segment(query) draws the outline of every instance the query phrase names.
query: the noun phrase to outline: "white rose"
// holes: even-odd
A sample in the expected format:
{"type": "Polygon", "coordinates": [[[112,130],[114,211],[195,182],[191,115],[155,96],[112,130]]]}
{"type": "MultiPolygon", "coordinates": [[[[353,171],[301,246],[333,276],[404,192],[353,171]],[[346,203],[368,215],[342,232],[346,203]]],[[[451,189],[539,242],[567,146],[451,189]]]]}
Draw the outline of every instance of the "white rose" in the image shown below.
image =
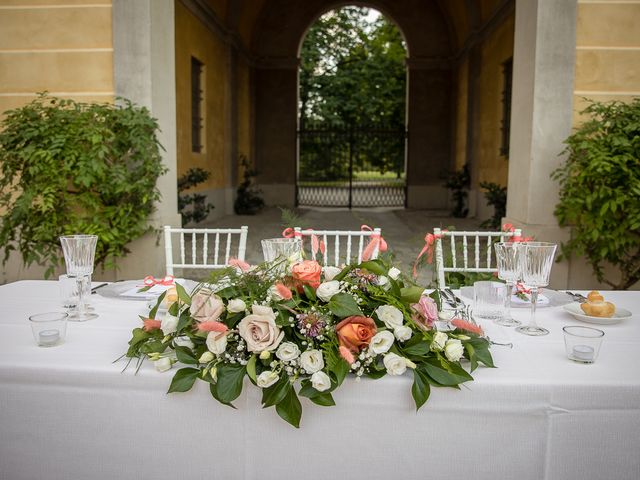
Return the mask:
{"type": "Polygon", "coordinates": [[[282,332],[275,322],[275,314],[271,308],[263,306],[253,305],[252,308],[253,314],[244,317],[238,324],[238,331],[240,335],[245,341],[249,352],[258,352],[271,351],[278,347],[284,336],[284,332],[282,332]]]}
{"type": "Polygon", "coordinates": [[[387,330],[383,330],[374,335],[369,344],[369,348],[372,352],[376,354],[380,354],[388,352],[392,345],[394,341],[394,337],[393,333],[387,330]]]}
{"type": "Polygon", "coordinates": [[[341,272],[341,269],[336,267],[330,266],[325,266],[327,267],[323,267],[323,269],[325,281],[329,281],[333,280],[333,278],[341,272]]]}
{"type": "Polygon", "coordinates": [[[242,312],[246,310],[246,306],[245,302],[241,299],[233,299],[228,302],[227,310],[232,313],[237,313],[242,312]]]}
{"type": "Polygon", "coordinates": [[[316,371],[311,377],[311,381],[313,388],[320,392],[328,390],[331,386],[331,382],[329,376],[325,372],[321,371],[316,371]]]}
{"type": "Polygon", "coordinates": [[[454,362],[459,361],[462,357],[464,353],[464,348],[460,340],[456,339],[451,339],[446,342],[444,349],[445,355],[447,359],[454,362]]]}
{"type": "Polygon", "coordinates": [[[167,313],[161,321],[161,329],[164,335],[168,335],[177,331],[177,326],[179,320],[177,316],[174,316],[167,313]]]}
{"type": "Polygon", "coordinates": [[[179,346],[184,347],[191,349],[193,349],[195,346],[189,337],[185,336],[179,336],[181,337],[176,337],[173,342],[175,346],[179,346]]]}
{"type": "Polygon", "coordinates": [[[340,282],[333,280],[327,282],[321,283],[316,290],[316,294],[318,298],[319,298],[325,302],[329,302],[333,296],[340,292],[340,282]]]}
{"type": "Polygon", "coordinates": [[[411,338],[413,333],[412,329],[408,326],[404,325],[397,327],[394,330],[394,334],[397,340],[403,342],[407,341],[411,338]]]}
{"type": "Polygon", "coordinates": [[[388,353],[384,356],[383,361],[384,365],[387,371],[391,375],[401,375],[405,373],[407,366],[407,361],[405,358],[398,355],[394,353],[388,353]]]}
{"type": "Polygon", "coordinates": [[[263,372],[256,378],[257,384],[261,388],[266,388],[271,386],[277,382],[279,378],[278,374],[270,370],[263,372]]]}
{"type": "Polygon", "coordinates": [[[394,267],[393,266],[390,270],[389,268],[388,275],[389,277],[395,280],[400,276],[401,272],[398,268],[394,267]]]}
{"type": "Polygon", "coordinates": [[[434,336],[433,340],[430,346],[430,350],[436,352],[442,351],[445,347],[448,337],[446,333],[442,332],[437,332],[434,336]]]}
{"type": "Polygon", "coordinates": [[[199,359],[199,363],[208,363],[214,359],[214,355],[212,352],[208,351],[207,351],[203,353],[199,359]]]}
{"type": "Polygon", "coordinates": [[[300,356],[300,364],[305,371],[309,374],[312,374],[324,368],[324,362],[322,352],[315,349],[304,351],[300,356]]]}
{"type": "Polygon", "coordinates": [[[218,355],[222,354],[226,350],[227,344],[227,332],[218,332],[212,331],[207,334],[206,344],[209,351],[214,354],[218,355]]]}
{"type": "Polygon", "coordinates": [[[153,362],[155,367],[158,372],[163,372],[167,371],[172,368],[172,363],[170,358],[168,357],[163,357],[153,362]]]}
{"type": "Polygon", "coordinates": [[[298,346],[294,343],[290,342],[283,342],[278,348],[276,352],[276,356],[283,361],[290,361],[296,359],[300,355],[300,351],[298,346]]]}
{"type": "Polygon", "coordinates": [[[390,305],[380,305],[375,311],[379,319],[390,329],[394,329],[403,325],[403,315],[401,311],[395,307],[390,305]]]}

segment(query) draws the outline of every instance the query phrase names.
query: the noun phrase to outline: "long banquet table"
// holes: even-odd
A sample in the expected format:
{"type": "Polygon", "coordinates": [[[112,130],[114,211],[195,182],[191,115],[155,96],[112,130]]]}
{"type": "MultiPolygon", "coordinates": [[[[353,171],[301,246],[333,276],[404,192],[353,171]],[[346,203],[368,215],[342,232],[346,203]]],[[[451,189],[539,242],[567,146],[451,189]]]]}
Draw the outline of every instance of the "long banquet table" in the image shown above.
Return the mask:
{"type": "MultiPolygon", "coordinates": [[[[303,399],[303,419],[299,431],[279,419],[274,409],[260,409],[260,391],[247,384],[235,410],[218,404],[201,381],[191,392],[165,395],[174,371],[158,374],[149,362],[135,376],[133,367],[121,374],[124,362],[111,363],[125,351],[132,328],[139,325],[138,314],[145,314],[145,303],[93,296],[91,300],[100,317],[85,323],[69,323],[66,342],[56,348],[39,348],[34,344],[27,315],[60,309],[57,282],[21,281],[0,287],[0,479],[149,479],[184,478],[237,479],[385,479],[390,478],[559,479],[640,479],[640,319],[637,315],[618,324],[601,327],[606,333],[599,359],[592,365],[573,364],[565,355],[561,326],[581,324],[559,308],[539,308],[539,322],[552,332],[547,337],[527,337],[490,323],[483,325],[494,342],[513,342],[514,348],[494,346],[492,350],[497,369],[481,368],[474,372],[475,381],[456,389],[434,388],[426,405],[416,413],[410,391],[412,376],[388,377],[378,381],[348,379],[335,396],[337,407],[319,407],[303,399]]],[[[640,292],[606,292],[607,300],[640,314],[640,292]]],[[[513,309],[516,318],[527,321],[527,309],[513,309]]]]}

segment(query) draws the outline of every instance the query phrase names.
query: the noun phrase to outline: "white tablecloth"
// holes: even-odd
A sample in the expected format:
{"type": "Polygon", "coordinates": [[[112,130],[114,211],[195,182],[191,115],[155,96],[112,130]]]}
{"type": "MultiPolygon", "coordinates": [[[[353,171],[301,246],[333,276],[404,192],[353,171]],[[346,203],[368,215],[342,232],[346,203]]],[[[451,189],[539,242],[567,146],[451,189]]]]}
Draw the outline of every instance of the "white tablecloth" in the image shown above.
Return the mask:
{"type": "MultiPolygon", "coordinates": [[[[560,309],[539,308],[539,323],[552,331],[547,337],[526,337],[507,328],[489,324],[483,325],[494,341],[513,341],[514,348],[495,346],[492,350],[497,369],[480,368],[473,374],[476,380],[458,390],[433,388],[428,403],[416,414],[410,391],[412,376],[390,377],[377,381],[348,379],[334,395],[337,407],[319,407],[303,399],[303,423],[298,431],[281,420],[273,409],[260,409],[260,392],[248,383],[234,410],[213,401],[202,381],[189,393],[165,395],[174,370],[160,375],[147,363],[135,377],[132,368],[121,374],[124,363],[111,363],[125,351],[131,330],[140,323],[136,314],[144,314],[144,303],[91,296],[100,318],[86,323],[69,323],[66,343],[53,349],[36,347],[27,318],[31,314],[59,309],[56,282],[22,281],[0,287],[0,479],[162,479],[166,478],[253,479],[385,479],[389,478],[506,479],[640,479],[640,319],[637,315],[619,324],[601,327],[606,333],[598,362],[588,366],[566,360],[561,327],[581,324],[560,309]]],[[[640,292],[606,292],[607,299],[640,314],[640,292]]],[[[515,317],[526,321],[527,309],[514,309],[515,317]]]]}

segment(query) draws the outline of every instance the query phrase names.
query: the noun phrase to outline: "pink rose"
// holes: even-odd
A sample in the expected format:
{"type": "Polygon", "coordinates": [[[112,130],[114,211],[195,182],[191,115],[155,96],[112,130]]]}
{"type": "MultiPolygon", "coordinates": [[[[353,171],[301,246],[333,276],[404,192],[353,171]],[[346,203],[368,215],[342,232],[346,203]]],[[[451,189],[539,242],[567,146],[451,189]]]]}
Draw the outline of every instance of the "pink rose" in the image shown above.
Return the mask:
{"type": "Polygon", "coordinates": [[[192,317],[199,322],[212,321],[217,321],[225,309],[223,301],[219,297],[209,290],[205,289],[201,289],[193,296],[190,311],[192,317]]]}
{"type": "Polygon", "coordinates": [[[276,315],[269,307],[254,305],[252,308],[252,314],[245,317],[239,322],[238,327],[239,334],[246,342],[248,351],[253,352],[271,351],[275,349],[283,339],[284,334],[276,324],[275,321],[276,315]]]}
{"type": "Polygon", "coordinates": [[[438,317],[438,313],[437,306],[434,300],[430,297],[422,295],[419,302],[411,305],[413,312],[412,319],[418,327],[424,330],[430,330],[432,327],[434,322],[438,317]]]}

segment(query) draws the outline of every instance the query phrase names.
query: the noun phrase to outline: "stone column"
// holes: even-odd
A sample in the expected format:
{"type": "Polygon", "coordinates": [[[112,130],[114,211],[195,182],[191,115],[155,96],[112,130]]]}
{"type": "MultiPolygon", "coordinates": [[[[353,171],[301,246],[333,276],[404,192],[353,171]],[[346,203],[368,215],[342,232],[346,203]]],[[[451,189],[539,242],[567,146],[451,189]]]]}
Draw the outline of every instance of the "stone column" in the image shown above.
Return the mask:
{"type": "MultiPolygon", "coordinates": [[[[563,150],[563,140],[571,134],[576,35],[576,0],[517,0],[514,51],[514,59],[507,216],[505,220],[523,229],[525,235],[533,235],[539,241],[563,242],[569,238],[569,231],[559,227],[553,213],[558,200],[559,186],[549,176],[565,160],[560,154],[563,150]]],[[[569,275],[569,265],[565,262],[554,266],[551,285],[556,288],[566,288],[569,275]]]]}
{"type": "MultiPolygon", "coordinates": [[[[164,148],[163,159],[168,172],[159,178],[158,187],[162,196],[151,222],[156,229],[164,225],[181,226],[180,216],[177,211],[176,104],[175,69],[174,0],[113,0],[114,81],[116,95],[125,97],[140,105],[147,107],[160,124],[159,139],[164,148]]],[[[132,242],[129,246],[131,253],[118,263],[118,271],[105,273],[107,278],[141,278],[146,274],[164,275],[164,252],[156,234],[151,233],[132,242]]],[[[96,276],[102,276],[97,271],[96,276]]]]}

